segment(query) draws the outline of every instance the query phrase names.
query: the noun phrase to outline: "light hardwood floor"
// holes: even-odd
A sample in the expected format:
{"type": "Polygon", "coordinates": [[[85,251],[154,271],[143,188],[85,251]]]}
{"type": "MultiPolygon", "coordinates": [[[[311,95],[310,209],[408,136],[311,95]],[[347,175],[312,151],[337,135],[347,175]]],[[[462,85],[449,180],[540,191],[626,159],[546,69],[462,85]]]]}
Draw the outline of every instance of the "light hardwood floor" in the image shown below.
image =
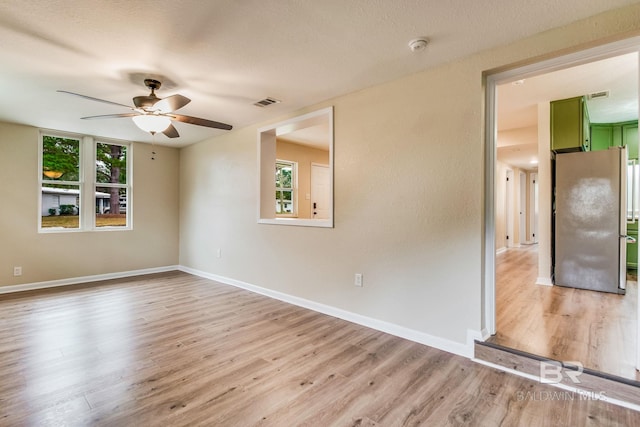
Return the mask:
{"type": "Polygon", "coordinates": [[[254,426],[407,426],[412,425],[529,426],[621,426],[640,425],[640,413],[600,401],[572,398],[564,391],[504,373],[451,354],[249,292],[178,272],[80,286],[0,296],[0,426],[254,426]]]}
{"type": "Polygon", "coordinates": [[[578,361],[588,368],[629,379],[640,381],[640,375],[635,369],[637,318],[636,310],[637,292],[637,277],[629,276],[627,295],[622,295],[554,286],[535,285],[537,274],[537,245],[509,249],[496,257],[496,316],[497,334],[489,340],[497,344],[560,361],[578,361]]]}

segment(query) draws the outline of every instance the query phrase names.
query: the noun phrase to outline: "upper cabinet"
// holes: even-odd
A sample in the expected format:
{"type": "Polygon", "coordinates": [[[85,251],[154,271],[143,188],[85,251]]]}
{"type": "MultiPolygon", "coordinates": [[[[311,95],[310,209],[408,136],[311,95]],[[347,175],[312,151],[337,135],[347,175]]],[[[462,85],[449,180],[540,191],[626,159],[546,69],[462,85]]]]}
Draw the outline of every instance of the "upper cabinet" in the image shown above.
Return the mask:
{"type": "Polygon", "coordinates": [[[591,133],[592,137],[591,146],[591,150],[594,151],[609,149],[611,147],[627,147],[629,160],[638,159],[638,121],[629,121],[618,123],[593,123],[591,126],[591,133]]]}
{"type": "Polygon", "coordinates": [[[590,122],[584,95],[583,97],[578,97],[550,102],[551,145],[552,151],[557,152],[590,151],[591,147],[590,122]]]}
{"type": "Polygon", "coordinates": [[[638,120],[616,123],[590,123],[589,115],[586,103],[586,97],[582,96],[562,100],[552,101],[550,105],[551,150],[557,153],[577,151],[595,151],[608,149],[612,147],[627,147],[628,159],[638,159],[638,120]]]}
{"type": "Polygon", "coordinates": [[[638,122],[636,121],[634,122],[626,123],[622,125],[622,141],[623,145],[627,146],[629,159],[638,159],[638,122]]]}
{"type": "Polygon", "coordinates": [[[615,146],[621,146],[621,138],[620,129],[618,128],[616,133],[614,136],[614,127],[610,124],[591,124],[591,134],[592,138],[591,145],[591,150],[594,151],[605,150],[615,146]]]}

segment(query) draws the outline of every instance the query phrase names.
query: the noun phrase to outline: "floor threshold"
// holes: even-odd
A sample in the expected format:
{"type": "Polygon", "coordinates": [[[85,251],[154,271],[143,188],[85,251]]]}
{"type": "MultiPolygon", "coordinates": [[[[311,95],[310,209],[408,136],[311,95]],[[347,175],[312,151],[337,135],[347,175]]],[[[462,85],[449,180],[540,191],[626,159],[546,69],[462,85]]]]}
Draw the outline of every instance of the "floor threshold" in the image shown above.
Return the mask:
{"type": "Polygon", "coordinates": [[[610,399],[614,399],[634,405],[640,405],[640,382],[626,378],[597,371],[587,368],[578,367],[567,362],[562,362],[490,342],[475,341],[474,359],[482,361],[537,378],[541,382],[553,382],[576,388],[589,393],[605,396],[610,399]],[[549,381],[549,377],[543,378],[545,373],[549,373],[562,378],[558,381],[549,381]],[[550,365],[558,366],[557,370],[545,370],[550,365]],[[548,362],[544,367],[540,362],[548,362]]]}

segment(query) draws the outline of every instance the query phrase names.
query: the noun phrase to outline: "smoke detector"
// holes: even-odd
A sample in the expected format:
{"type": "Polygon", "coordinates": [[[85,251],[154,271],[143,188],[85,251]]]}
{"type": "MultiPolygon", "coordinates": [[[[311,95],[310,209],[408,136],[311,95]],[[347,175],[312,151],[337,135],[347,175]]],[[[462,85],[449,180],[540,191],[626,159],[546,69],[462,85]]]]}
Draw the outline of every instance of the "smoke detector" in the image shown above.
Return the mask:
{"type": "Polygon", "coordinates": [[[425,38],[418,38],[410,41],[409,41],[408,45],[410,49],[412,52],[416,52],[424,50],[427,46],[429,42],[429,40],[425,38]]]}

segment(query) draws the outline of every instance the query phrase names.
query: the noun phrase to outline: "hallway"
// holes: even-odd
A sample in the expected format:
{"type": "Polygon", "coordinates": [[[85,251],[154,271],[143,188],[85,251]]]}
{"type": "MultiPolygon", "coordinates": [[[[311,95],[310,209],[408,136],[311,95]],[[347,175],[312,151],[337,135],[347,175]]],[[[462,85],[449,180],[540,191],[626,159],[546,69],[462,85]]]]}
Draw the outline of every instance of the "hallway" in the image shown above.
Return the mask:
{"type": "Polygon", "coordinates": [[[496,344],[556,360],[580,362],[587,368],[640,382],[640,375],[635,368],[637,326],[636,322],[637,280],[635,274],[629,277],[626,295],[621,295],[554,286],[536,285],[538,257],[537,244],[520,248],[512,248],[496,256],[496,316],[497,334],[488,340],[496,344]]]}

